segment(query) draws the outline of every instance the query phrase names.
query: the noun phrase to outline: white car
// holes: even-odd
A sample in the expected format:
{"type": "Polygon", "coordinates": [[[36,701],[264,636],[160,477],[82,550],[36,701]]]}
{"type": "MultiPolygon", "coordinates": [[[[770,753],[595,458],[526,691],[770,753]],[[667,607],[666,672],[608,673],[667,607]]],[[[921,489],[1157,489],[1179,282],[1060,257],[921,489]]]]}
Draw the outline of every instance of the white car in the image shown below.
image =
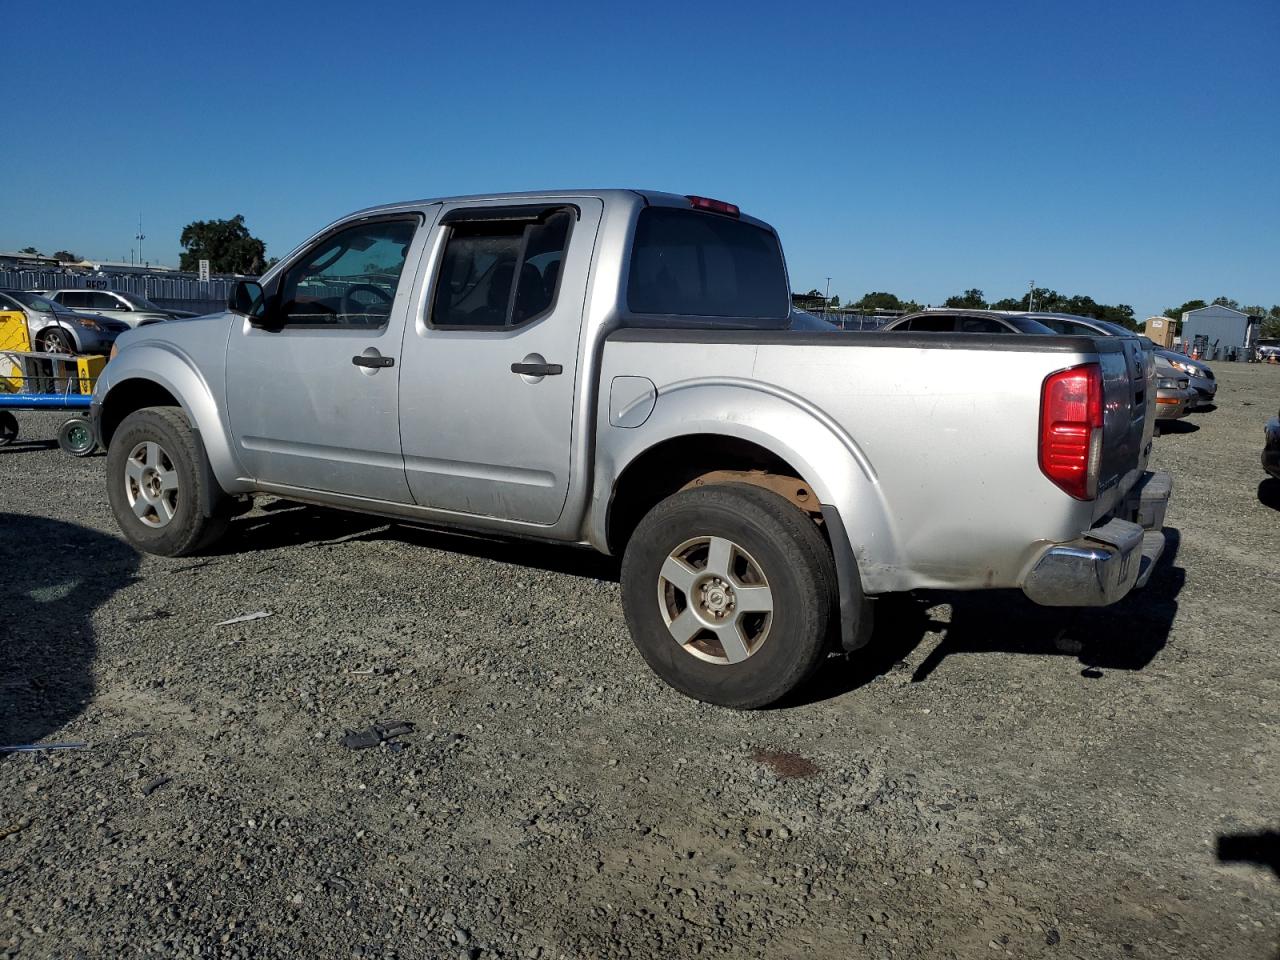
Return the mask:
{"type": "Polygon", "coordinates": [[[75,288],[41,291],[46,298],[72,310],[83,311],[120,320],[133,328],[144,325],[195,315],[184,311],[175,311],[162,308],[142,296],[128,292],[75,288]]]}

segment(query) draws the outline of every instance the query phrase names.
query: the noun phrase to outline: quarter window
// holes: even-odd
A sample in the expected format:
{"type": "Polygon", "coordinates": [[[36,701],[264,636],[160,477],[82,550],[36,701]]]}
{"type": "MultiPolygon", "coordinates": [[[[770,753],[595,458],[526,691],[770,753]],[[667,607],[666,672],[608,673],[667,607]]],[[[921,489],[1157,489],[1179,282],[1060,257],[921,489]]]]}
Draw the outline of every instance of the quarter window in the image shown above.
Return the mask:
{"type": "Polygon", "coordinates": [[[432,302],[430,323],[434,326],[460,328],[499,328],[520,326],[546,314],[555,303],[563,261],[574,215],[568,210],[558,210],[537,220],[460,221],[450,226],[432,302]]]}
{"type": "Polygon", "coordinates": [[[314,326],[380,329],[387,324],[406,260],[408,249],[419,221],[416,217],[411,219],[364,222],[340,231],[324,239],[287,270],[281,280],[279,297],[284,325],[314,326]]]}

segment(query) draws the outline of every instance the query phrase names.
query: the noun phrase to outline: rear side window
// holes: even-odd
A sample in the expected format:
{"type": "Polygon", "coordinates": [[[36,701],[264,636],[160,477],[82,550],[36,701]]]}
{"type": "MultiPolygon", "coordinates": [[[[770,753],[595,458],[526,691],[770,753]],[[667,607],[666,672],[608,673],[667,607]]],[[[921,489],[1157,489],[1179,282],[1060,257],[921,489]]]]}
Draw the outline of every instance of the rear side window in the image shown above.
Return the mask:
{"type": "Polygon", "coordinates": [[[768,230],[720,215],[676,208],[648,207],[639,213],[628,278],[627,303],[630,312],[638,314],[785,320],[789,314],[790,302],[782,253],[776,236],[768,230]]]}
{"type": "Polygon", "coordinates": [[[556,300],[561,269],[574,216],[569,210],[560,210],[539,220],[464,221],[451,226],[434,294],[430,321],[433,326],[455,327],[509,328],[519,326],[547,314],[556,300]]]}
{"type": "Polygon", "coordinates": [[[896,331],[901,330],[915,332],[955,332],[956,318],[950,315],[936,315],[934,316],[923,316],[912,318],[905,323],[892,328],[896,331]]]}

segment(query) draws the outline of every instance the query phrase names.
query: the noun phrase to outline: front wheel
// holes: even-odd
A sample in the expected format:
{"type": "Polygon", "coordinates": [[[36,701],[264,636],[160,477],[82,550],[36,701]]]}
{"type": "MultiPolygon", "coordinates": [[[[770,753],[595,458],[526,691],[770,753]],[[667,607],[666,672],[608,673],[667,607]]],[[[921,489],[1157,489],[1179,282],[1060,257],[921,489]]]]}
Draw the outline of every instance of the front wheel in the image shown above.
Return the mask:
{"type": "Polygon", "coordinates": [[[68,334],[60,329],[54,328],[41,332],[37,338],[36,345],[37,352],[56,354],[75,354],[75,348],[68,334]]]}
{"type": "Polygon", "coordinates": [[[204,459],[205,455],[183,412],[174,407],[148,407],[127,416],[112,436],[107,457],[108,500],[123,534],[135,546],[143,551],[164,556],[182,556],[202,550],[222,535],[228,524],[227,496],[219,489],[207,489],[206,484],[215,483],[204,459]],[[215,507],[207,514],[202,506],[207,502],[215,507]]]}
{"type": "Polygon", "coordinates": [[[623,605],[633,640],[650,667],[672,687],[698,700],[738,708],[758,708],[780,700],[805,682],[825,656],[837,615],[836,576],[831,552],[812,520],[787,500],[765,489],[743,484],[725,484],[682,491],[659,503],[640,523],[627,545],[622,566],[623,605]]]}

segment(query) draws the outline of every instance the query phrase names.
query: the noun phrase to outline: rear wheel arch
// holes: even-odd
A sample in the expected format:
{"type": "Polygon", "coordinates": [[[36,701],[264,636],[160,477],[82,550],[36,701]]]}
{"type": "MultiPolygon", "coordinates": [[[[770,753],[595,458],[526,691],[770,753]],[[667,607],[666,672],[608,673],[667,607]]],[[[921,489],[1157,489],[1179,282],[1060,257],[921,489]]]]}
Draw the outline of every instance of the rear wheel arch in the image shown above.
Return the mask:
{"type": "Polygon", "coordinates": [[[747,483],[773,490],[785,496],[807,512],[821,515],[820,497],[802,473],[781,456],[753,441],[721,434],[695,433],[668,438],[655,443],[630,460],[614,482],[606,517],[605,532],[610,552],[620,556],[639,522],[658,503],[685,488],[727,482],[747,483]]]}

